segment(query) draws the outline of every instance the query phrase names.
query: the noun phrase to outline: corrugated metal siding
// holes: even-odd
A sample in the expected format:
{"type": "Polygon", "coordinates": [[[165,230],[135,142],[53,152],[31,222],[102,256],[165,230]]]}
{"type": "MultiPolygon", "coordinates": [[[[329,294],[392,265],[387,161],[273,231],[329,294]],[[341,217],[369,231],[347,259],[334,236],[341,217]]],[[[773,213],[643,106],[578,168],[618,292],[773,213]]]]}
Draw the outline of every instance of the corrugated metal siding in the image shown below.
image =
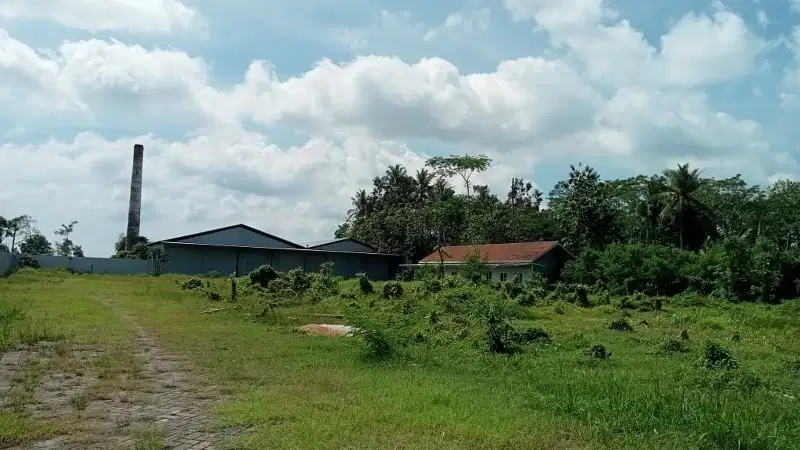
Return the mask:
{"type": "Polygon", "coordinates": [[[284,242],[264,236],[246,229],[238,227],[219,231],[178,241],[179,242],[218,245],[228,245],[251,246],[275,248],[293,248],[292,246],[284,242]]]}
{"type": "Polygon", "coordinates": [[[285,251],[278,249],[243,249],[173,246],[165,245],[168,257],[165,272],[194,275],[215,271],[224,274],[236,273],[238,259],[238,275],[243,276],[262,265],[269,265],[278,271],[283,272],[298,268],[310,271],[318,270],[320,265],[328,260],[335,264],[335,273],[340,276],[351,277],[358,273],[365,272],[372,280],[387,280],[393,276],[400,261],[400,257],[390,256],[337,253],[323,253],[296,251],[285,251]]]}

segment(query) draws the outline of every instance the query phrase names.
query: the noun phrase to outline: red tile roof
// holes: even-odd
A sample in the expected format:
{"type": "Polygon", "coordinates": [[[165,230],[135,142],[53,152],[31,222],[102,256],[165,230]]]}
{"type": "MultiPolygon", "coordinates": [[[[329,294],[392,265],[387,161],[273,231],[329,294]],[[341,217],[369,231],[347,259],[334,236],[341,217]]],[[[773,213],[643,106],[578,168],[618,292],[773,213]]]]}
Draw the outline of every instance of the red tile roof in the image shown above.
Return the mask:
{"type": "MultiPolygon", "coordinates": [[[[487,244],[477,245],[478,252],[486,262],[490,263],[503,262],[532,262],[534,261],[558,245],[557,241],[542,241],[540,242],[530,242],[499,244],[487,244]]],[[[475,246],[471,245],[463,245],[459,246],[448,246],[443,248],[445,263],[452,263],[461,262],[467,260],[474,250],[475,246]]],[[[434,252],[419,261],[422,263],[438,263],[440,260],[439,252],[434,252]]]]}

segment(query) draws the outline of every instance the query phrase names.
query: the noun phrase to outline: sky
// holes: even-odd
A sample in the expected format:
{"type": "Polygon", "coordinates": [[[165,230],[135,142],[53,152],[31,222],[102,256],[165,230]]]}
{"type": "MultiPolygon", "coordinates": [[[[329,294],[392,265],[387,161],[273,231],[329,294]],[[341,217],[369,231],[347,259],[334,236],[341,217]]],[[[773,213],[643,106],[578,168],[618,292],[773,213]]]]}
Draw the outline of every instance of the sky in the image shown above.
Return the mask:
{"type": "Polygon", "coordinates": [[[800,169],[800,0],[497,0],[493,1],[273,0],[0,0],[0,215],[31,215],[48,238],[63,223],[78,221],[72,238],[90,256],[110,256],[117,235],[125,231],[133,144],[145,145],[141,235],[156,240],[242,222],[298,242],[331,237],[350,205],[350,197],[393,164],[404,164],[413,174],[429,156],[484,152],[493,159],[492,168],[474,179],[504,197],[513,176],[531,180],[546,193],[578,162],[592,165],[607,179],[658,172],[686,161],[709,176],[724,177],[740,174],[752,183],[766,185],[779,179],[798,179],[800,169]]]}

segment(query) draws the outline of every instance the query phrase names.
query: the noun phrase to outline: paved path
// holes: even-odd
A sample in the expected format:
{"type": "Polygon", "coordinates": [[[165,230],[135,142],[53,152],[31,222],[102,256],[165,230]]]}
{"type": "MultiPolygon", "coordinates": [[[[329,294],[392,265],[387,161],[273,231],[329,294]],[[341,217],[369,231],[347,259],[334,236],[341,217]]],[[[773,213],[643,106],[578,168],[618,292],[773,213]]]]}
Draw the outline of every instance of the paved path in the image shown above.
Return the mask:
{"type": "Polygon", "coordinates": [[[220,444],[245,431],[241,429],[213,430],[208,412],[220,398],[218,390],[213,386],[200,383],[192,374],[187,362],[163,352],[146,330],[136,325],[134,318],[120,310],[111,301],[100,301],[114,311],[136,331],[129,350],[142,362],[142,370],[132,379],[124,379],[99,395],[92,395],[83,409],[77,410],[75,405],[80,395],[100,383],[94,361],[109,350],[98,346],[69,347],[69,358],[74,359],[73,372],[62,369],[55,370],[46,362],[56,360],[55,352],[65,353],[63,343],[58,350],[55,344],[42,343],[4,354],[0,363],[0,390],[8,394],[13,391],[24,392],[21,374],[31,367],[48,367],[40,377],[31,399],[25,403],[25,409],[37,419],[57,423],[70,423],[76,431],[46,441],[36,442],[14,447],[18,449],[120,449],[133,448],[137,440],[148,434],[161,436],[165,448],[178,450],[195,449],[218,449],[220,444]]]}

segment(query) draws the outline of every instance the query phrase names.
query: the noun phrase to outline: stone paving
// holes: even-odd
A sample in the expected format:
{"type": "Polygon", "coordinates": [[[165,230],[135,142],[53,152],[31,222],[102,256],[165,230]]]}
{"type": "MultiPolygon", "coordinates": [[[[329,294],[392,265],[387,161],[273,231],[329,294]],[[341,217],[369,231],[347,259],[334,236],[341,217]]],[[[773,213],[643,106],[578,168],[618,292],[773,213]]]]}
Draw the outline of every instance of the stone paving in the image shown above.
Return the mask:
{"type": "Polygon", "coordinates": [[[82,393],[91,392],[100,382],[93,362],[108,350],[98,346],[69,347],[70,364],[67,369],[51,363],[57,359],[55,348],[56,344],[44,343],[19,348],[3,355],[0,361],[0,392],[4,398],[18,398],[19,392],[25,392],[24,375],[29,368],[43,367],[32,394],[23,407],[36,419],[62,425],[69,424],[70,433],[44,441],[29,443],[11,448],[18,449],[131,449],[143,433],[158,434],[163,440],[164,448],[177,450],[218,449],[234,437],[248,431],[244,429],[213,429],[208,412],[222,398],[215,387],[199,382],[190,372],[186,363],[181,359],[165,354],[145,330],[135,325],[132,318],[119,311],[111,303],[104,301],[107,306],[113,309],[136,330],[130,350],[141,362],[141,372],[130,379],[124,379],[92,395],[77,409],[82,393]]]}

